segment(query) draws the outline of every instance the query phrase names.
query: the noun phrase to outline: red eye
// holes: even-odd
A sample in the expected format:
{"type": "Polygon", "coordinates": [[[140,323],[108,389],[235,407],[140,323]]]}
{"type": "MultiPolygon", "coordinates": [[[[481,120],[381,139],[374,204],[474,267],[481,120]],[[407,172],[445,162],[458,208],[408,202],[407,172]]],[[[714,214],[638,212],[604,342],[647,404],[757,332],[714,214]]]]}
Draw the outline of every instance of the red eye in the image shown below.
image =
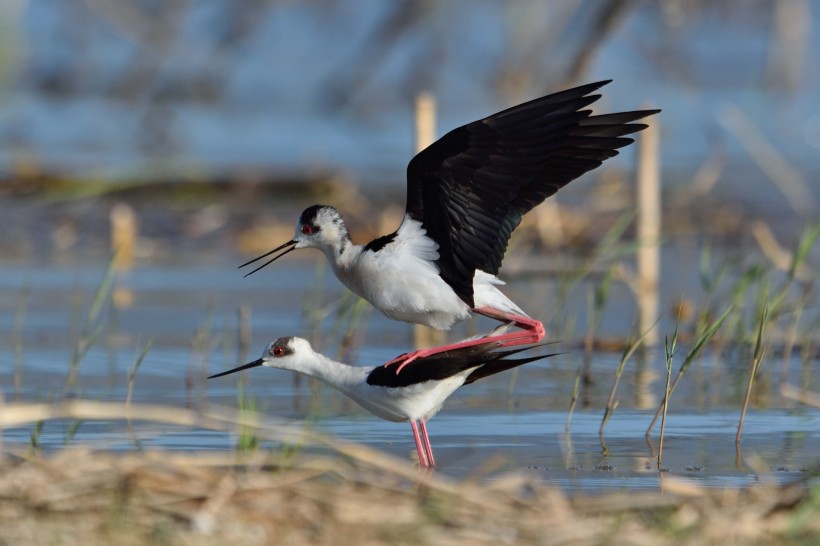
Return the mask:
{"type": "Polygon", "coordinates": [[[305,234],[309,235],[313,234],[314,229],[311,225],[307,224],[306,224],[301,227],[301,232],[305,234]]]}
{"type": "Polygon", "coordinates": [[[285,353],[285,351],[282,347],[278,346],[274,348],[272,352],[273,355],[279,357],[283,356],[285,353]]]}

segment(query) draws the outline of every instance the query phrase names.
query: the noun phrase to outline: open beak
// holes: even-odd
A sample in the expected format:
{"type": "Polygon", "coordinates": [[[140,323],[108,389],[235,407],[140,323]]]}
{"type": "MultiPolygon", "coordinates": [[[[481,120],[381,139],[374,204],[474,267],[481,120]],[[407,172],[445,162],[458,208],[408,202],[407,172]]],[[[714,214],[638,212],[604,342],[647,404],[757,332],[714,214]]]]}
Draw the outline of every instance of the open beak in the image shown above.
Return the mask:
{"type": "Polygon", "coordinates": [[[227,371],[210,376],[207,379],[217,378],[252,368],[262,366],[264,361],[261,357],[260,359],[227,371]]]}
{"type": "Polygon", "coordinates": [[[297,240],[292,240],[272,250],[239,266],[240,269],[256,262],[281,250],[288,249],[271,259],[255,269],[243,276],[246,277],[260,270],[279,258],[296,249],[297,240]]]}

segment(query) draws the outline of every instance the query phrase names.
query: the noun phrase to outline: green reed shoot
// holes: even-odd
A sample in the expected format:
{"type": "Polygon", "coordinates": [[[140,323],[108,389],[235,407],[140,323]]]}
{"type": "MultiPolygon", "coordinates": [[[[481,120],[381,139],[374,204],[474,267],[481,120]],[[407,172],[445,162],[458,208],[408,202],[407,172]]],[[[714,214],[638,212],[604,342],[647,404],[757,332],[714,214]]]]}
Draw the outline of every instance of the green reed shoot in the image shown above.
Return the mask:
{"type": "Polygon", "coordinates": [[[599,430],[599,437],[603,435],[604,428],[618,404],[615,400],[617,389],[624,369],[627,362],[638,348],[641,346],[643,340],[650,331],[657,325],[657,321],[636,338],[631,337],[627,343],[616,371],[615,379],[613,383],[599,430]]]}
{"type": "Polygon", "coordinates": [[[87,352],[100,336],[105,328],[105,323],[98,320],[104,304],[110,295],[116,273],[115,266],[118,256],[116,252],[109,262],[108,266],[95,294],[85,320],[78,336],[71,359],[68,375],[63,390],[67,390],[75,384],[81,362],[87,352]]]}
{"type": "Polygon", "coordinates": [[[153,344],[153,339],[149,340],[137,356],[132,364],[127,377],[127,385],[126,408],[130,408],[135,380],[140,366],[147,355],[153,344]]]}
{"type": "Polygon", "coordinates": [[[781,314],[789,313],[791,317],[790,323],[786,329],[786,335],[782,352],[781,383],[787,380],[791,364],[793,349],[799,335],[800,323],[807,305],[812,301],[814,290],[814,283],[802,275],[799,292],[793,300],[786,304],[785,300],[805,263],[820,234],[820,221],[804,229],[794,250],[791,263],[785,280],[775,297],[777,303],[783,303],[781,313],[778,305],[774,304],[770,305],[770,316],[775,317],[781,314]]]}
{"type": "Polygon", "coordinates": [[[765,275],[765,270],[760,264],[755,264],[747,268],[736,282],[732,289],[732,305],[739,311],[730,317],[727,327],[727,331],[736,341],[741,342],[747,339],[745,325],[745,319],[743,311],[746,307],[748,292],[752,285],[762,279],[765,275]]]}
{"type": "Polygon", "coordinates": [[[594,341],[601,323],[605,308],[609,299],[614,274],[614,270],[611,266],[595,289],[588,292],[587,302],[588,326],[584,342],[585,360],[593,349],[594,341]]]}
{"type": "Polygon", "coordinates": [[[634,242],[618,244],[618,242],[623,236],[627,229],[631,226],[636,215],[635,210],[628,210],[621,215],[609,230],[605,233],[600,242],[596,247],[595,254],[595,259],[600,262],[613,261],[633,253],[639,244],[634,242]]]}
{"type": "Polygon", "coordinates": [[[796,277],[798,269],[804,264],[812,248],[820,236],[820,221],[804,230],[798,243],[794,253],[793,258],[788,274],[789,278],[793,279],[796,277]]]}
{"type": "Polygon", "coordinates": [[[207,378],[213,352],[222,345],[225,337],[231,338],[214,326],[214,299],[209,299],[204,320],[197,328],[191,341],[191,357],[189,361],[187,384],[189,393],[193,392],[194,387],[198,387],[199,401],[203,402],[207,394],[207,378]],[[196,363],[198,369],[193,368],[196,363]]]}
{"type": "Polygon", "coordinates": [[[314,272],[314,276],[313,289],[307,291],[303,297],[302,314],[306,323],[304,330],[305,335],[310,342],[318,345],[320,328],[322,322],[326,315],[324,300],[324,278],[327,267],[326,260],[317,260],[314,272]]]}
{"type": "Polygon", "coordinates": [[[579,396],[583,366],[581,364],[578,368],[573,386],[572,394],[569,409],[565,426],[565,431],[569,433],[572,418],[577,402],[579,396]]]}
{"type": "Polygon", "coordinates": [[[792,544],[810,544],[816,536],[816,531],[811,531],[812,525],[816,523],[817,514],[820,513],[820,484],[816,483],[816,478],[807,484],[808,489],[807,498],[800,502],[799,504],[790,515],[788,524],[783,535],[792,544]],[[805,541],[801,543],[801,539],[805,541]]]}
{"type": "Polygon", "coordinates": [[[76,435],[84,421],[83,419],[73,419],[65,433],[63,441],[64,446],[68,446],[76,435]]]}
{"type": "MultiPolygon", "coordinates": [[[[291,441],[283,439],[280,445],[277,458],[280,469],[286,469],[293,466],[298,456],[304,449],[305,445],[305,441],[291,441]]],[[[309,414],[307,419],[302,429],[303,437],[310,437],[315,431],[318,418],[318,414],[309,414]]]]}
{"type": "Polygon", "coordinates": [[[30,292],[30,286],[26,285],[21,290],[16,311],[13,325],[12,342],[14,350],[14,391],[19,394],[22,383],[22,370],[23,366],[22,359],[23,330],[30,292]]]}
{"type": "Polygon", "coordinates": [[[699,258],[699,278],[701,287],[708,299],[715,292],[728,271],[727,263],[723,262],[713,274],[712,269],[712,245],[708,241],[701,250],[699,258]]]}
{"type": "Polygon", "coordinates": [[[764,331],[769,319],[769,309],[767,304],[765,304],[758,319],[758,326],[753,355],[751,369],[742,407],[735,442],[737,446],[740,442],[743,425],[754,382],[759,370],[765,351],[763,344],[764,331]]]}
{"type": "Polygon", "coordinates": [[[801,365],[802,369],[800,383],[802,388],[808,389],[811,383],[812,377],[812,372],[817,354],[816,334],[813,335],[812,332],[820,332],[820,320],[814,322],[813,328],[805,333],[801,344],[802,348],[801,357],[802,363],[801,365]]]}
{"type": "MultiPolygon", "coordinates": [[[[734,304],[731,304],[718,319],[708,326],[703,326],[704,330],[697,335],[695,342],[690,349],[679,368],[671,385],[658,408],[645,434],[649,436],[656,422],[660,415],[664,410],[664,406],[668,404],[668,399],[674,391],[683,376],[687,371],[691,365],[700,354],[705,346],[709,343],[721,327],[734,308],[734,304]]],[[[676,322],[675,335],[675,340],[677,337],[678,326],[676,322]]]]}
{"type": "Polygon", "coordinates": [[[564,326],[564,313],[570,294],[575,287],[591,273],[596,264],[613,263],[616,258],[626,256],[636,248],[635,244],[617,245],[619,241],[630,226],[635,216],[635,211],[627,211],[619,217],[613,225],[607,231],[583,267],[579,267],[572,272],[561,276],[556,295],[556,304],[552,307],[555,312],[555,316],[551,323],[558,319],[558,324],[553,324],[553,329],[557,330],[564,326]]]}
{"type": "Polygon", "coordinates": [[[602,280],[594,289],[587,292],[587,312],[588,322],[587,331],[584,342],[584,352],[581,364],[579,366],[574,385],[565,429],[569,430],[572,417],[580,392],[581,382],[588,383],[591,377],[590,368],[594,343],[603,315],[604,310],[608,301],[613,278],[613,270],[611,266],[602,280]]]}
{"type": "Polygon", "coordinates": [[[670,391],[670,387],[673,358],[676,350],[680,318],[677,318],[671,342],[667,336],[665,336],[665,342],[664,346],[665,350],[666,372],[665,394],[662,405],[663,409],[662,415],[660,436],[657,459],[657,465],[658,469],[662,469],[662,459],[666,421],[670,391]]]}
{"type": "Polygon", "coordinates": [[[358,329],[359,324],[364,314],[370,307],[366,301],[346,289],[341,295],[333,321],[329,328],[326,338],[337,342],[338,349],[336,357],[340,360],[344,360],[345,354],[349,352],[356,339],[360,339],[364,332],[364,328],[358,329]]]}
{"type": "Polygon", "coordinates": [[[41,451],[41,444],[40,440],[45,421],[40,420],[35,423],[34,428],[30,432],[30,436],[29,445],[27,450],[29,455],[33,453],[41,451]]]}
{"type": "Polygon", "coordinates": [[[243,382],[237,381],[237,408],[239,412],[240,420],[244,423],[239,426],[239,433],[236,450],[240,452],[247,452],[257,450],[261,445],[261,439],[256,433],[254,427],[244,424],[245,421],[258,417],[257,403],[255,397],[250,397],[245,394],[243,382]]]}

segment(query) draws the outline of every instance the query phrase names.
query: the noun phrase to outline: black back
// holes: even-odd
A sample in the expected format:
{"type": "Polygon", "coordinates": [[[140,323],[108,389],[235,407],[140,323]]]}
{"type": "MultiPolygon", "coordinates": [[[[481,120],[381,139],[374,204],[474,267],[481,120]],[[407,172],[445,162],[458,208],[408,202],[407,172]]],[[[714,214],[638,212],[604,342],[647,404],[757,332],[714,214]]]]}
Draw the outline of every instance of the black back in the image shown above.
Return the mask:
{"type": "Polygon", "coordinates": [[[397,374],[397,366],[380,366],[371,371],[367,378],[367,384],[392,388],[405,387],[424,382],[442,380],[469,369],[474,369],[464,382],[466,384],[527,363],[554,355],[542,355],[516,359],[506,358],[527,349],[531,349],[542,345],[532,346],[503,351],[493,351],[500,346],[496,341],[475,346],[457,349],[417,359],[408,364],[397,374]]]}

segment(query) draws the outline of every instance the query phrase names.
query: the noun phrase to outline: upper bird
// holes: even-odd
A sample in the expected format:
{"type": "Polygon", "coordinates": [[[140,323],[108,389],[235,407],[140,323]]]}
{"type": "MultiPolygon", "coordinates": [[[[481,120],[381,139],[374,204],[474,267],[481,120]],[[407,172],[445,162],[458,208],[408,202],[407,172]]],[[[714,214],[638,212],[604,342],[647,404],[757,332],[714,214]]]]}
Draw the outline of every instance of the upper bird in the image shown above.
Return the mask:
{"type": "Polygon", "coordinates": [[[376,416],[394,422],[410,421],[421,467],[435,467],[435,462],[425,422],[438,412],[445,400],[461,386],[512,368],[553,355],[530,356],[513,360],[507,357],[531,347],[498,351],[498,343],[488,342],[486,338],[475,339],[478,344],[415,360],[400,377],[383,367],[355,367],[335,361],[313,350],[308,341],[295,337],[282,337],[268,345],[260,358],[250,363],[209,377],[216,378],[251,368],[261,366],[290,370],[316,378],[334,387],[354,400],[376,416]]]}
{"type": "MultiPolygon", "coordinates": [[[[617,150],[633,142],[627,135],[646,129],[646,124],[632,123],[660,111],[653,109],[593,116],[587,107],[601,97],[593,92],[610,82],[605,80],[552,94],[508,109],[453,130],[416,155],[408,164],[406,213],[398,230],[362,245],[354,244],[338,211],[329,205],[314,205],[304,210],[298,219],[293,239],[240,267],[245,267],[281,250],[285,250],[246,275],[254,273],[294,249],[314,247],[324,251],[339,281],[391,318],[444,330],[475,313],[517,325],[521,329],[492,338],[503,346],[536,343],[545,336],[542,323],[530,317],[496,287],[502,283],[497,277],[511,233],[520,223],[522,216],[568,183],[618,154],[617,150]]],[[[478,343],[474,340],[411,352],[391,361],[406,364],[419,357],[478,343]]]]}

